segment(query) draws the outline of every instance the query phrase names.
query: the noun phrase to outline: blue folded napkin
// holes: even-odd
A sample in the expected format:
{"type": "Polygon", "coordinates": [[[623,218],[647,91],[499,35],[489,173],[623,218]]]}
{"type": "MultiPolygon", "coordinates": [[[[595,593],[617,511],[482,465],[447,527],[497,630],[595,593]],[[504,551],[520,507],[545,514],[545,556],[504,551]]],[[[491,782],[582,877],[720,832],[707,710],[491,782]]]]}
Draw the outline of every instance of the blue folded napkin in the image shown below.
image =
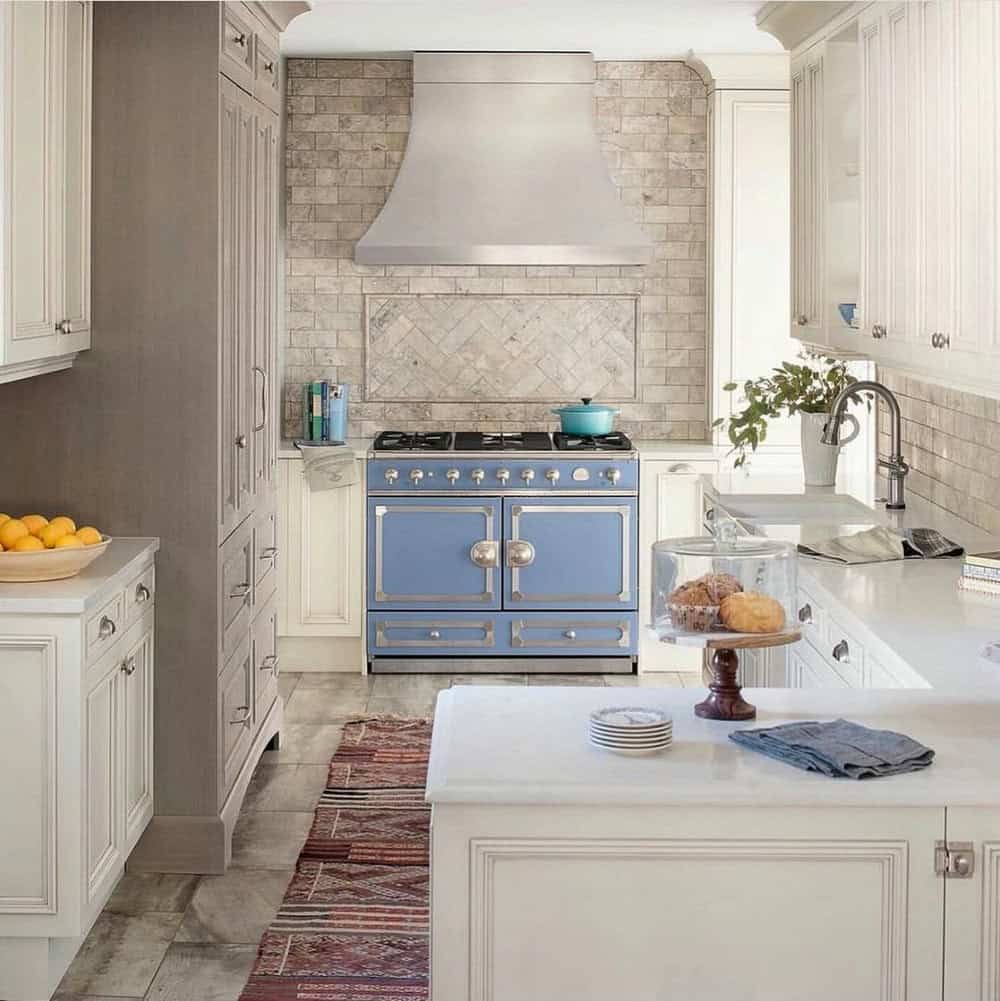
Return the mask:
{"type": "Polygon", "coordinates": [[[932,763],[935,752],[909,737],[892,731],[872,729],[841,719],[830,722],[806,721],[782,724],[775,727],[734,731],[729,736],[736,743],[802,769],[819,772],[830,777],[864,779],[904,773],[926,768],[932,763]]]}

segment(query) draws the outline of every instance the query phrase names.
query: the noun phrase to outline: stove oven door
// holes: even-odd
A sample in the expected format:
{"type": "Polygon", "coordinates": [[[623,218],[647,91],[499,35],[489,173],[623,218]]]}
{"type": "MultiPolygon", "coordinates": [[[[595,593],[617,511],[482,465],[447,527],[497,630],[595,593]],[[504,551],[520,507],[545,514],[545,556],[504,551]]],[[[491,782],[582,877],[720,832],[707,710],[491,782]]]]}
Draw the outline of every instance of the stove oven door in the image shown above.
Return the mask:
{"type": "Polygon", "coordinates": [[[511,610],[521,608],[556,609],[633,609],[637,607],[636,578],[637,526],[635,497],[510,498],[504,499],[504,607],[511,610]]]}
{"type": "Polygon", "coordinates": [[[500,607],[501,513],[498,498],[452,497],[369,497],[368,506],[368,609],[496,609],[500,607]]]}

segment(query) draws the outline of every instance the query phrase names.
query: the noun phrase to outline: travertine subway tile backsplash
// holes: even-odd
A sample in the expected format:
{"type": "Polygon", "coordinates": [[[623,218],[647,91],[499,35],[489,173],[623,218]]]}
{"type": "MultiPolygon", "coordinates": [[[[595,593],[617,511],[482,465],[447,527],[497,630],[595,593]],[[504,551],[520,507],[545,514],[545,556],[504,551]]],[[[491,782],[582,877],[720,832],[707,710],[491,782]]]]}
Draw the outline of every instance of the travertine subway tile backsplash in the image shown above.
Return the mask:
{"type": "MultiPolygon", "coordinates": [[[[595,119],[607,160],[625,208],[655,240],[655,262],[645,267],[371,267],[353,264],[354,244],[381,209],[401,162],[410,124],[411,64],[408,60],[288,60],[286,291],[287,342],[284,349],[284,433],[293,438],[301,433],[302,384],[317,378],[352,384],[352,434],[369,435],[390,426],[452,427],[458,424],[493,430],[555,425],[550,405],[572,400],[604,372],[601,395],[623,401],[620,427],[636,436],[704,440],[706,433],[706,94],[703,82],[683,63],[598,62],[595,119]],[[523,307],[524,323],[554,323],[567,298],[580,297],[578,314],[529,365],[508,361],[491,385],[464,383],[461,401],[431,378],[425,392],[388,371],[365,323],[393,297],[429,297],[437,309],[468,309],[458,297],[483,296],[483,303],[507,299],[523,307]],[[587,339],[587,316],[613,299],[631,305],[632,332],[623,314],[608,314],[606,348],[593,355],[587,339]],[[553,379],[550,398],[540,387],[539,372],[553,379]],[[572,346],[578,355],[576,372],[566,353],[572,346]]],[[[516,326],[504,325],[500,334],[481,336],[477,349],[496,351],[501,337],[518,337],[516,326]]],[[[434,352],[403,343],[401,357],[420,366],[434,352]]],[[[458,325],[447,316],[427,332],[439,334],[458,325]]],[[[467,363],[469,346],[456,343],[455,359],[467,363]]]]}
{"type": "MultiPolygon", "coordinates": [[[[878,377],[897,394],[903,416],[903,454],[911,468],[907,481],[906,489],[988,531],[1000,534],[1000,401],[933,385],[881,368],[878,377]]],[[[879,448],[885,455],[889,452],[889,434],[888,413],[882,405],[879,416],[879,448]]]]}

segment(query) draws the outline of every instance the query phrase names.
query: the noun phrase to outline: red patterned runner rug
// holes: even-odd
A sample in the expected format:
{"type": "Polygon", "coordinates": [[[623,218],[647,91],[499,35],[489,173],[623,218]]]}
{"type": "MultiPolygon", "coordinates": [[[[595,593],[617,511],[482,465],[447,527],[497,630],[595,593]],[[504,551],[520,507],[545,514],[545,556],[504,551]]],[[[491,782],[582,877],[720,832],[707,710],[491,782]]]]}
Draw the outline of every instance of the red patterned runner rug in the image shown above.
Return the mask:
{"type": "Polygon", "coordinates": [[[260,944],[255,966],[239,1001],[426,1001],[429,997],[429,858],[430,807],[423,801],[432,729],[430,720],[375,717],[348,723],[330,766],[327,786],[316,809],[313,824],[280,909],[260,944]]]}

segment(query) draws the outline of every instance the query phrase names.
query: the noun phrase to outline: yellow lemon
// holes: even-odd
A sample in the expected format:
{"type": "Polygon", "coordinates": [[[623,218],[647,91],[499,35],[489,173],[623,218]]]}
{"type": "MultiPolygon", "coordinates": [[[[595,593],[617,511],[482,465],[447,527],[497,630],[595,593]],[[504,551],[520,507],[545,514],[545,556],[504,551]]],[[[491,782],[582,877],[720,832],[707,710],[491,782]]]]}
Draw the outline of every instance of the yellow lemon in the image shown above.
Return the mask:
{"type": "Polygon", "coordinates": [[[101,533],[95,528],[91,526],[85,526],[78,529],[75,534],[86,546],[99,544],[102,540],[101,533]]]}
{"type": "Polygon", "coordinates": [[[82,548],[85,544],[74,534],[70,533],[62,536],[55,542],[54,548],[82,548]]]}
{"type": "Polygon", "coordinates": [[[20,519],[9,519],[0,526],[0,544],[6,550],[12,549],[17,540],[30,534],[26,525],[20,519]]]}
{"type": "Polygon", "coordinates": [[[76,524],[72,519],[66,516],[59,516],[52,519],[48,524],[59,525],[63,528],[65,533],[75,533],[76,529],[76,524]]]}
{"type": "Polygon", "coordinates": [[[44,543],[38,538],[32,535],[25,535],[17,540],[13,547],[13,551],[19,552],[40,550],[44,551],[45,547],[44,543]]]}
{"type": "Polygon", "coordinates": [[[42,528],[48,524],[48,519],[38,514],[23,515],[20,520],[25,524],[29,532],[33,536],[37,536],[42,528]]]}
{"type": "Polygon", "coordinates": [[[46,548],[53,548],[58,540],[65,535],[69,534],[62,524],[55,524],[51,522],[41,528],[38,534],[38,538],[42,541],[46,548]]]}

